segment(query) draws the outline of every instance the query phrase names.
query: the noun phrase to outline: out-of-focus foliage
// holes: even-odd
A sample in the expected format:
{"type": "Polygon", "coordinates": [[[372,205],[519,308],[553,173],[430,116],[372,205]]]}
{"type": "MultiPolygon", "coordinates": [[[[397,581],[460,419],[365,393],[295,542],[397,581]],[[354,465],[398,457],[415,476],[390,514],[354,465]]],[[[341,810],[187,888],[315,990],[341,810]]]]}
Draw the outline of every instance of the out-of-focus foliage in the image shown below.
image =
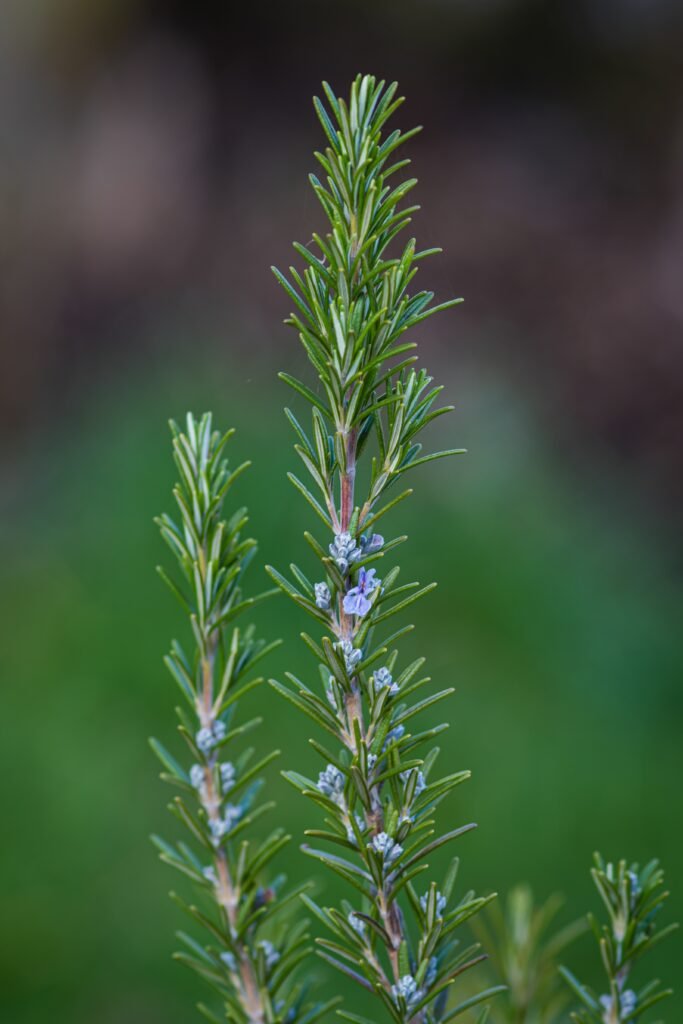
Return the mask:
{"type": "Polygon", "coordinates": [[[496,979],[506,984],[508,990],[491,1007],[491,1024],[504,1021],[514,1024],[559,1024],[570,997],[562,985],[558,970],[558,956],[587,928],[581,919],[558,929],[554,923],[565,900],[556,893],[541,904],[535,903],[531,886],[522,883],[511,890],[505,899],[494,902],[487,909],[486,914],[472,920],[472,929],[489,955],[496,979]]]}
{"type": "Polygon", "coordinates": [[[0,147],[0,200],[5,271],[0,278],[3,342],[0,346],[0,443],[68,408],[71,393],[150,343],[185,305],[218,333],[237,316],[246,337],[272,348],[277,332],[259,333],[279,308],[266,265],[281,261],[298,227],[314,127],[299,116],[322,77],[341,84],[366,69],[400,82],[408,97],[407,122],[423,120],[428,132],[413,146],[416,172],[429,199],[417,228],[425,246],[437,239],[446,249],[431,281],[440,293],[466,296],[455,333],[430,340],[534,385],[563,458],[604,447],[640,481],[642,499],[671,523],[683,507],[683,350],[682,346],[683,176],[681,172],[683,7],[679,0],[419,0],[350,0],[321,9],[320,0],[281,0],[264,12],[259,4],[192,4],[179,0],[7,0],[0,4],[0,147]]]}
{"type": "MultiPolygon", "coordinates": [[[[658,929],[658,914],[670,894],[662,888],[664,876],[657,860],[652,860],[641,869],[638,864],[628,864],[624,859],[616,865],[605,862],[599,854],[595,854],[592,877],[608,916],[607,922],[602,924],[591,914],[589,920],[598,945],[603,968],[606,975],[608,991],[601,995],[579,982],[571,971],[563,967],[562,974],[581,1003],[580,1009],[571,1015],[576,1024],[624,1024],[640,1021],[644,1013],[651,1022],[653,1018],[649,1011],[674,993],[671,988],[663,988],[656,977],[642,985],[642,974],[637,989],[631,973],[641,957],[678,928],[675,922],[658,929]]],[[[653,966],[650,956],[650,971],[653,966]]]]}

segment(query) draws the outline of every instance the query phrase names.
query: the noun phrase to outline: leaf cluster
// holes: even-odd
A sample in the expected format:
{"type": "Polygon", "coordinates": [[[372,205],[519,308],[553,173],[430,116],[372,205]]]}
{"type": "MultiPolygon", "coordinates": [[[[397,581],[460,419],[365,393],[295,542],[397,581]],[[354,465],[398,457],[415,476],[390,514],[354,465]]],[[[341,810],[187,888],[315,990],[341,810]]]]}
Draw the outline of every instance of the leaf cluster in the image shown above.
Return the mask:
{"type": "Polygon", "coordinates": [[[310,438],[289,410],[287,414],[298,436],[297,450],[322,499],[322,503],[296,478],[294,482],[329,526],[339,526],[334,510],[333,481],[348,470],[350,436],[353,440],[354,455],[360,455],[371,435],[376,439],[377,453],[372,459],[370,493],[360,517],[362,526],[387,487],[407,470],[429,460],[461,451],[453,450],[421,455],[420,430],[451,407],[434,407],[441,390],[423,370],[415,370],[414,342],[402,340],[405,332],[440,311],[459,303],[459,298],[434,305],[432,291],[409,291],[421,260],[441,250],[417,250],[415,238],[409,239],[395,256],[390,254],[390,245],[407,228],[417,207],[401,205],[417,182],[413,177],[393,186],[394,179],[411,161],[394,159],[397,150],[420,130],[383,132],[387,121],[403,103],[395,83],[388,86],[370,76],[358,76],[353,84],[348,104],[324,84],[329,111],[318,98],[314,103],[329,146],[315,155],[323,171],[323,180],[313,173],[310,181],[330,225],[324,236],[314,233],[311,245],[293,245],[306,266],[302,272],[291,266],[287,276],[274,267],[273,271],[295,306],[287,322],[296,329],[321,386],[318,393],[286,372],[279,376],[312,405],[313,429],[310,438]]]}
{"type": "Polygon", "coordinates": [[[593,915],[589,915],[589,923],[599,947],[602,963],[607,977],[608,991],[600,996],[577,980],[567,968],[561,967],[561,973],[583,1005],[571,1018],[579,1024],[623,1024],[641,1019],[642,1015],[671,994],[672,989],[662,989],[658,980],[653,980],[635,991],[630,985],[631,971],[642,956],[679,927],[675,923],[657,930],[657,916],[669,894],[663,888],[663,872],[655,859],[641,869],[637,863],[629,865],[624,859],[615,865],[606,861],[596,852],[591,875],[607,913],[607,922],[600,924],[593,915]]]}
{"type": "Polygon", "coordinates": [[[507,993],[496,1002],[492,1019],[508,1021],[512,1024],[559,1024],[570,997],[558,974],[558,956],[588,927],[584,921],[576,921],[556,930],[551,930],[564,901],[559,894],[552,895],[542,904],[536,904],[529,885],[519,885],[510,891],[503,905],[496,901],[487,908],[486,913],[473,919],[471,929],[489,952],[497,978],[507,986],[507,993]]]}

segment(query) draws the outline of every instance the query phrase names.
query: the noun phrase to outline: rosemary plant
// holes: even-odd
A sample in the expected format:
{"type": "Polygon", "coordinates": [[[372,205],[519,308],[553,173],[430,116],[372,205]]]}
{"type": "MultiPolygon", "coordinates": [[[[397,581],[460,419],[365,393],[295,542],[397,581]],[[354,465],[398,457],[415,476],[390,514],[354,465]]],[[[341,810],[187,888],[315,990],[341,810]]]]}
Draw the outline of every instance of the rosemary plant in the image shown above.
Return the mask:
{"type": "MultiPolygon", "coordinates": [[[[385,125],[401,103],[395,87],[360,75],[353,83],[348,104],[324,84],[328,105],[313,101],[329,145],[317,156],[326,180],[310,179],[330,226],[325,236],[314,234],[312,246],[294,245],[306,265],[305,271],[274,272],[296,308],[287,321],[296,329],[318,380],[315,390],[284,372],[279,376],[312,407],[308,433],[290,410],[285,411],[297,437],[296,449],[316,493],[292,473],[289,478],[316,514],[327,534],[321,541],[308,532],[304,535],[316,558],[318,579],[312,582],[293,564],[290,579],[268,566],[275,583],[312,618],[321,637],[303,636],[320,667],[321,693],[287,672],[287,685],[273,680],[273,687],[306,714],[334,741],[331,750],[311,739],[324,764],[316,782],[292,770],[284,776],[326,813],[326,827],[309,830],[306,835],[337,850],[307,846],[303,849],[351,885],[356,901],[325,909],[303,899],[333,937],[319,939],[321,956],[380,1000],[393,1021],[448,1022],[501,988],[489,989],[447,1009],[447,994],[457,977],[484,959],[477,944],[461,947],[455,930],[493,897],[455,896],[456,862],[441,883],[424,880],[429,855],[476,827],[471,823],[436,835],[433,814],[436,805],[470,775],[465,771],[434,778],[437,748],[425,749],[447,725],[409,731],[416,717],[452,693],[452,688],[423,695],[430,678],[421,675],[424,657],[403,665],[393,644],[413,627],[405,623],[387,634],[387,624],[435,586],[398,585],[399,567],[379,568],[405,537],[388,540],[374,530],[387,513],[412,492],[407,488],[392,498],[391,488],[413,468],[456,451],[422,452],[419,434],[448,408],[435,407],[440,390],[423,369],[414,369],[413,342],[403,340],[406,331],[460,300],[434,305],[431,291],[408,292],[421,260],[438,250],[418,251],[412,238],[393,256],[388,247],[408,225],[415,207],[402,205],[416,179],[389,184],[410,161],[394,159],[397,149],[418,130],[385,132],[385,125]]],[[[339,1010],[345,1018],[364,1024],[364,1018],[339,1010]]]]}
{"type": "Polygon", "coordinates": [[[600,925],[591,914],[588,919],[599,946],[603,966],[607,976],[609,991],[600,997],[579,982],[566,967],[559,969],[583,1005],[571,1018],[579,1024],[623,1024],[640,1021],[643,1014],[672,993],[672,989],[661,989],[656,979],[636,991],[630,984],[631,972],[637,960],[678,927],[675,923],[656,931],[656,915],[668,897],[668,892],[662,890],[663,873],[655,859],[641,869],[637,864],[628,865],[623,859],[617,865],[606,863],[596,852],[591,875],[608,914],[608,923],[600,925]]]}
{"type": "Polygon", "coordinates": [[[223,503],[248,462],[230,471],[223,450],[232,432],[222,435],[213,431],[210,414],[198,421],[189,414],[185,433],[172,423],[174,457],[180,479],[174,490],[180,518],[177,524],[165,513],[156,522],[177,560],[181,578],[178,583],[158,569],[189,617],[194,650],[189,658],[176,641],[165,661],[185,700],[178,712],[180,733],[189,748],[189,763],[176,760],[156,739],[150,743],[165,768],[162,778],[180,791],[169,808],[188,830],[194,845],[179,842],[175,847],[154,836],[162,860],[187,875],[200,890],[198,907],[173,896],[210,938],[206,947],[182,932],[178,935],[185,948],[176,958],[196,970],[221,996],[225,1015],[221,1019],[203,1004],[198,1008],[209,1021],[229,1020],[240,1024],[313,1023],[328,1007],[304,1005],[304,988],[291,982],[292,972],[307,953],[307,921],[284,921],[278,916],[296,903],[301,890],[280,895],[284,878],[264,879],[264,872],[289,838],[280,827],[252,849],[245,836],[253,822],[272,805],[255,802],[261,785],[260,773],[279,752],[273,751],[254,764],[252,748],[233,754],[234,745],[259,722],[259,718],[236,725],[235,716],[241,697],[263,680],[252,675],[257,663],[277,645],[257,639],[252,626],[242,629],[233,622],[262,597],[243,597],[243,575],[255,551],[255,540],[241,538],[247,519],[244,508],[236,510],[227,520],[223,518],[223,503]]]}
{"type": "Polygon", "coordinates": [[[559,894],[552,895],[542,904],[535,904],[531,887],[521,884],[510,891],[503,907],[497,900],[485,912],[472,920],[472,930],[490,953],[492,965],[498,978],[506,984],[508,990],[496,1003],[492,1021],[505,1021],[509,1024],[559,1024],[571,996],[558,973],[558,957],[588,926],[581,919],[555,931],[550,930],[564,901],[559,894]]]}

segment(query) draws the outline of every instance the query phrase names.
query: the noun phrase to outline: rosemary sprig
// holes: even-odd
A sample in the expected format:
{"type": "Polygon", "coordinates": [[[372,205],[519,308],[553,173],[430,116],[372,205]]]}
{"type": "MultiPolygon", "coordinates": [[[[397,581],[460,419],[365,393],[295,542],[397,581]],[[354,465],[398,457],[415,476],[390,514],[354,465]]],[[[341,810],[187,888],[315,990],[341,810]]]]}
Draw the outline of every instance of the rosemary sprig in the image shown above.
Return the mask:
{"type": "Polygon", "coordinates": [[[179,583],[158,569],[188,615],[194,649],[189,657],[176,641],[165,661],[183,696],[183,706],[178,709],[179,731],[190,752],[191,764],[179,761],[156,740],[150,742],[165,769],[161,777],[179,791],[169,808],[190,833],[191,842],[172,845],[154,836],[162,860],[190,878],[199,891],[198,905],[174,897],[209,937],[206,946],[182,932],[178,934],[184,948],[176,958],[199,973],[221,997],[224,1015],[221,1019],[203,1003],[199,1008],[209,1021],[227,1020],[241,1024],[313,1024],[329,1006],[305,1004],[305,986],[292,982],[293,973],[308,951],[307,920],[285,919],[299,893],[282,894],[284,877],[266,878],[271,862],[289,839],[282,828],[275,829],[265,840],[254,845],[247,839],[252,823],[272,805],[258,802],[262,770],[278,754],[277,750],[257,760],[251,747],[233,755],[241,740],[260,720],[236,721],[240,698],[263,680],[253,674],[257,664],[277,645],[257,639],[253,626],[240,627],[234,622],[267,594],[245,597],[242,590],[244,573],[256,550],[255,541],[241,536],[248,519],[243,507],[223,519],[223,504],[248,462],[230,471],[223,451],[232,432],[222,435],[213,431],[210,413],[197,420],[189,413],[185,433],[172,423],[173,453],[179,476],[174,495],[179,511],[179,523],[164,513],[156,522],[175,557],[181,574],[179,583]]]}
{"type": "Polygon", "coordinates": [[[632,987],[631,972],[641,956],[659,943],[679,926],[673,923],[657,931],[656,916],[670,894],[663,889],[663,872],[655,859],[644,867],[621,860],[615,865],[606,861],[596,852],[591,875],[608,915],[607,923],[600,925],[592,914],[587,918],[597,941],[608,984],[608,992],[599,996],[587,986],[581,984],[566,967],[559,969],[583,1006],[571,1017],[578,1024],[623,1024],[640,1021],[643,1014],[672,994],[672,989],[662,989],[658,980],[653,980],[637,990],[632,987]]]}
{"type": "MultiPolygon", "coordinates": [[[[456,860],[442,882],[424,881],[428,856],[476,827],[470,823],[439,833],[434,818],[435,807],[470,774],[464,770],[440,778],[433,775],[438,748],[428,746],[445,725],[420,730],[416,717],[452,693],[450,686],[435,694],[426,689],[430,679],[422,674],[423,657],[404,666],[393,644],[413,627],[403,624],[391,632],[388,622],[432,589],[414,582],[398,585],[399,567],[380,568],[405,536],[387,540],[373,529],[411,490],[390,497],[390,490],[411,469],[459,450],[423,453],[419,436],[427,425],[450,408],[436,405],[441,390],[423,369],[415,369],[414,342],[403,340],[406,331],[460,300],[434,304],[431,291],[409,292],[421,259],[439,250],[418,251],[413,238],[392,254],[390,246],[407,226],[416,207],[403,205],[416,181],[399,177],[409,161],[396,158],[397,149],[417,132],[385,128],[401,103],[395,88],[366,75],[355,78],[348,103],[324,84],[327,105],[314,101],[328,146],[316,156],[324,176],[309,179],[330,224],[326,235],[314,234],[312,246],[294,245],[306,269],[274,272],[295,307],[287,322],[296,329],[318,380],[314,388],[284,372],[280,377],[310,405],[310,427],[305,429],[290,409],[286,414],[297,436],[296,451],[312,483],[289,477],[329,532],[324,540],[305,534],[317,560],[319,581],[313,582],[294,564],[289,578],[273,567],[267,569],[278,586],[314,619],[320,638],[304,636],[320,667],[322,693],[287,672],[286,681],[271,684],[335,740],[332,751],[313,741],[325,764],[316,782],[290,770],[285,777],[326,813],[325,828],[309,829],[306,851],[347,882],[355,894],[354,902],[323,910],[306,897],[307,904],[332,935],[318,940],[321,957],[377,997],[395,1022],[446,1022],[500,990],[501,985],[447,1008],[447,996],[458,977],[484,959],[477,944],[462,947],[455,930],[493,897],[456,896],[456,860]]],[[[363,1022],[359,1016],[339,1010],[346,1019],[363,1022]]]]}

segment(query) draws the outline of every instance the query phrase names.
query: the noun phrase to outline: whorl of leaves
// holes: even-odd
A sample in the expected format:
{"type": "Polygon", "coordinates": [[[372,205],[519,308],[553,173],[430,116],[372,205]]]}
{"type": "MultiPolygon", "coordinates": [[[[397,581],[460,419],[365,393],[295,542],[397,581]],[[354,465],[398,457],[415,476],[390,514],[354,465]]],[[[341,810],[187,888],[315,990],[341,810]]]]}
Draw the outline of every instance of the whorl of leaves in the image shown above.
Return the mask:
{"type": "Polygon", "coordinates": [[[492,1016],[492,1024],[504,1021],[510,1024],[561,1024],[566,1018],[566,1007],[572,997],[558,974],[558,957],[587,927],[585,920],[579,920],[554,930],[555,919],[564,902],[560,894],[554,894],[541,904],[535,903],[532,889],[524,883],[512,889],[504,901],[494,901],[485,912],[472,920],[472,929],[490,954],[490,963],[496,978],[506,984],[507,992],[496,1001],[492,1016]]]}
{"type": "MultiPolygon", "coordinates": [[[[460,944],[458,927],[492,898],[455,894],[456,861],[440,884],[425,877],[429,856],[475,827],[471,823],[440,833],[435,829],[434,810],[470,774],[464,770],[440,778],[433,773],[438,750],[429,744],[447,725],[419,728],[416,718],[453,691],[429,692],[421,658],[403,665],[394,645],[412,626],[386,627],[433,586],[398,582],[398,566],[381,569],[404,536],[386,541],[372,530],[411,490],[386,494],[409,469],[457,450],[423,454],[419,436],[427,425],[449,409],[435,406],[440,390],[423,369],[415,370],[414,342],[404,340],[405,332],[459,300],[434,305],[431,291],[410,291],[420,261],[437,250],[418,251],[412,238],[393,255],[390,249],[418,207],[402,205],[416,181],[399,177],[409,161],[395,158],[398,148],[417,131],[384,130],[401,103],[395,87],[360,75],[353,83],[348,104],[324,85],[327,102],[313,101],[329,145],[316,156],[324,175],[309,179],[330,224],[325,235],[314,234],[311,246],[294,245],[306,268],[275,273],[295,307],[288,321],[297,331],[318,380],[312,387],[284,372],[279,376],[310,405],[310,428],[304,428],[291,410],[285,411],[297,437],[296,450],[313,484],[289,476],[328,532],[323,539],[304,534],[316,560],[318,581],[313,583],[296,564],[287,578],[274,568],[267,569],[278,586],[314,620],[319,637],[303,636],[319,665],[322,687],[310,686],[292,675],[271,684],[319,726],[332,745],[311,741],[324,766],[317,782],[290,771],[286,778],[325,813],[326,825],[306,832],[314,844],[303,848],[348,883],[355,901],[323,910],[306,897],[307,904],[330,934],[319,940],[320,956],[379,999],[394,1022],[448,1022],[497,991],[498,987],[448,1006],[447,997],[456,978],[484,958],[477,945],[460,944]],[[359,458],[370,451],[368,470],[360,476],[359,458]]],[[[362,1017],[339,1010],[346,1019],[365,1024],[362,1017]]]]}
{"type": "Polygon", "coordinates": [[[661,989],[659,981],[654,980],[637,989],[632,988],[631,973],[638,960],[679,926],[674,923],[658,931],[656,918],[669,894],[662,888],[664,875],[655,859],[641,869],[638,864],[628,865],[624,859],[616,865],[606,862],[596,852],[591,875],[609,916],[607,922],[600,925],[591,913],[588,920],[599,946],[602,962],[607,978],[608,991],[602,996],[580,983],[568,969],[561,967],[561,972],[583,1005],[571,1018],[579,1024],[623,1024],[640,1021],[645,1012],[673,993],[671,989],[661,989]]]}
{"type": "Polygon", "coordinates": [[[189,617],[193,649],[189,656],[176,641],[165,661],[183,696],[183,706],[177,709],[180,734],[189,749],[189,757],[179,761],[156,740],[150,741],[165,770],[161,777],[179,791],[169,808],[188,832],[190,841],[172,845],[154,836],[162,860],[190,878],[198,890],[196,905],[174,897],[207,935],[206,946],[185,933],[177,933],[185,948],[176,958],[197,971],[220,996],[224,1015],[221,1019],[205,1005],[198,1007],[209,1021],[227,1020],[241,1024],[313,1024],[329,1007],[304,1005],[304,986],[292,982],[292,973],[308,951],[307,921],[282,920],[298,901],[298,891],[281,894],[283,877],[265,878],[272,860],[290,838],[279,828],[254,846],[247,838],[251,824],[272,806],[258,801],[261,770],[278,754],[277,750],[255,762],[253,749],[242,749],[241,740],[260,720],[236,721],[240,697],[262,681],[252,673],[258,662],[276,645],[257,640],[252,626],[242,629],[234,621],[262,597],[243,597],[242,579],[255,550],[255,541],[241,537],[248,518],[243,508],[223,519],[223,503],[248,463],[230,471],[223,453],[230,435],[213,432],[210,413],[198,421],[189,414],[185,433],[172,423],[173,452],[180,479],[174,490],[180,521],[163,514],[156,522],[176,558],[180,574],[178,583],[159,570],[189,617]]]}

